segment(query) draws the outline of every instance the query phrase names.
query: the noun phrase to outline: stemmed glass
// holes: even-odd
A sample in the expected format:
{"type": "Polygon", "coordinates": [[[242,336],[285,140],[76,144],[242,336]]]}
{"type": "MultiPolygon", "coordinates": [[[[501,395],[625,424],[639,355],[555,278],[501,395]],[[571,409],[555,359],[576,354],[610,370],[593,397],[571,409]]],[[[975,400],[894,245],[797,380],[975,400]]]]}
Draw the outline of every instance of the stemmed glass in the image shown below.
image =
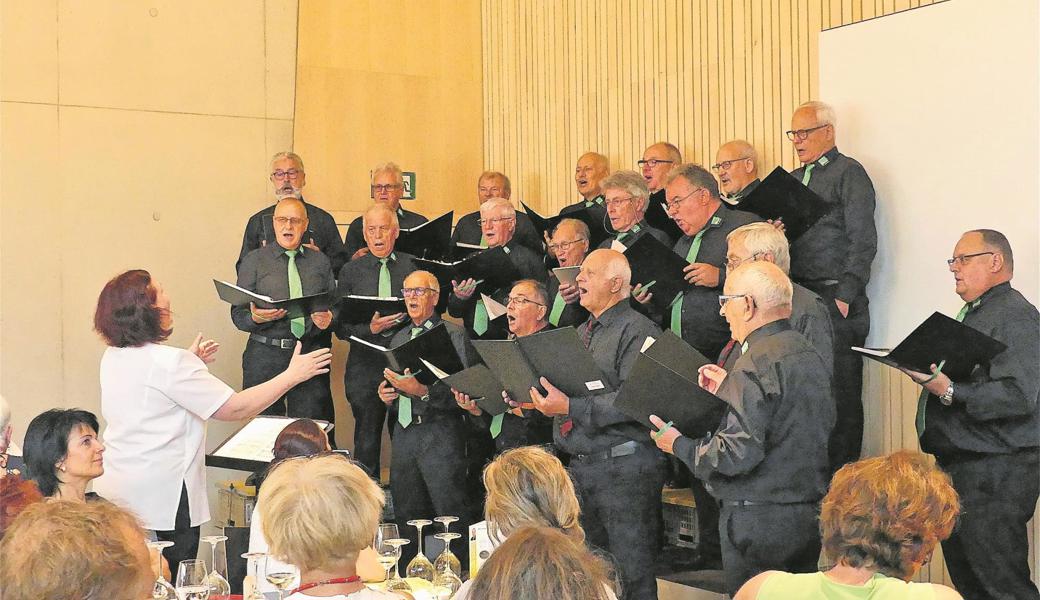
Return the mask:
{"type": "Polygon", "coordinates": [[[293,587],[293,585],[299,578],[299,570],[295,565],[291,565],[280,562],[272,556],[268,555],[265,560],[265,577],[268,582],[277,588],[279,595],[279,600],[283,600],[285,596],[285,592],[293,587]]]}
{"type": "Polygon", "coordinates": [[[386,579],[386,587],[387,591],[401,590],[410,592],[410,588],[404,580],[400,578],[398,570],[398,562],[401,556],[401,547],[407,544],[409,540],[400,538],[399,530],[396,524],[390,523],[384,523],[379,525],[373,545],[379,557],[379,562],[387,572],[386,579]],[[393,568],[393,574],[391,577],[391,568],[393,568]]]}
{"type": "Polygon", "coordinates": [[[227,536],[218,535],[214,536],[203,536],[200,541],[211,544],[211,563],[212,569],[206,577],[206,582],[210,587],[211,594],[215,596],[225,596],[229,595],[231,590],[230,585],[227,579],[227,569],[226,550],[221,544],[228,539],[227,536]],[[220,549],[218,554],[218,545],[220,549]]]}
{"type": "Polygon", "coordinates": [[[436,534],[435,537],[444,541],[444,548],[442,552],[435,560],[435,571],[439,573],[446,569],[451,570],[457,577],[461,577],[461,565],[459,559],[450,551],[450,542],[461,537],[461,534],[448,532],[450,533],[444,533],[436,534]]]}
{"type": "Polygon", "coordinates": [[[260,552],[253,552],[240,555],[247,560],[247,575],[246,582],[243,587],[244,600],[266,600],[259,588],[259,569],[261,562],[266,560],[267,554],[260,552]]]}
{"type": "Polygon", "coordinates": [[[422,531],[424,526],[432,524],[432,521],[423,519],[409,520],[407,524],[417,528],[418,532],[418,550],[416,555],[409,563],[406,570],[406,576],[424,579],[432,582],[434,578],[434,566],[423,553],[423,535],[422,531]]]}
{"type": "Polygon", "coordinates": [[[169,582],[165,578],[162,571],[162,550],[167,547],[173,546],[174,542],[164,541],[158,541],[154,542],[148,542],[147,545],[153,557],[152,559],[156,566],[157,578],[154,584],[152,594],[153,600],[173,600],[176,596],[176,592],[174,586],[169,582]]]}
{"type": "Polygon", "coordinates": [[[181,561],[177,571],[175,590],[178,600],[208,600],[210,593],[210,589],[206,581],[207,572],[204,560],[193,559],[181,561]]]}

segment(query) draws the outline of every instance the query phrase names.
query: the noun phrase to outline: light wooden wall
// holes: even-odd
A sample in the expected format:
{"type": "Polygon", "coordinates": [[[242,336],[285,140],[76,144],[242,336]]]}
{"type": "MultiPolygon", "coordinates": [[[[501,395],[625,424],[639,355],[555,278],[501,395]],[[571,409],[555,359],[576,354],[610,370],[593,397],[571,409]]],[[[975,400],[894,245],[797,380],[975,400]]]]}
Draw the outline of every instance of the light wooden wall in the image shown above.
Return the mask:
{"type": "Polygon", "coordinates": [[[662,139],[676,144],[688,160],[710,165],[721,142],[742,137],[756,146],[766,170],[779,163],[792,169],[796,158],[784,134],[795,106],[815,97],[818,87],[817,43],[819,30],[929,4],[932,0],[508,0],[483,0],[484,156],[486,167],[503,171],[513,178],[514,196],[550,213],[577,199],[572,175],[576,160],[584,151],[598,151],[610,157],[612,169],[633,169],[646,146],[662,139]]]}

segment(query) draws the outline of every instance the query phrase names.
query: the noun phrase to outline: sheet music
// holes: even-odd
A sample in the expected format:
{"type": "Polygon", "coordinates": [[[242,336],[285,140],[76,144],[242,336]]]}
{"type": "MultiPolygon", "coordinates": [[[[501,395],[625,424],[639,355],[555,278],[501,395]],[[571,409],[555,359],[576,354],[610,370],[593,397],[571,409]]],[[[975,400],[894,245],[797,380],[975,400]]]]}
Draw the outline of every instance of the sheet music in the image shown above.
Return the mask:
{"type": "MultiPolygon", "coordinates": [[[[273,461],[273,448],[275,440],[282,430],[297,419],[293,418],[262,416],[256,416],[217,450],[211,456],[266,462],[273,461]]],[[[314,421],[325,430],[328,426],[328,422],[318,420],[314,421]]]]}

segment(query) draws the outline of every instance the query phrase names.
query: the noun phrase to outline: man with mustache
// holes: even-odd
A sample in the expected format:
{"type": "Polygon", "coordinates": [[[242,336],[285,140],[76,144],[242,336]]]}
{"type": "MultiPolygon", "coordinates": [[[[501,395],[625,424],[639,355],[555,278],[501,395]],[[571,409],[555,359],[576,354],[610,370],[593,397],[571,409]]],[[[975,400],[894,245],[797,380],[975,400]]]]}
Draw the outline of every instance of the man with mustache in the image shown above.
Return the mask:
{"type": "MultiPolygon", "coordinates": [[[[333,217],[326,211],[314,205],[304,202],[309,227],[304,234],[303,246],[309,250],[320,251],[328,256],[335,273],[347,259],[337,226],[333,217]]],[[[290,152],[280,152],[272,157],[270,178],[274,186],[275,194],[278,201],[287,198],[293,198],[303,201],[302,190],[306,183],[306,176],[302,159],[297,154],[290,152]]],[[[274,243],[276,233],[272,218],[277,204],[268,207],[255,214],[248,220],[243,238],[242,247],[236,265],[236,272],[240,266],[244,257],[250,252],[265,245],[274,243]]]]}

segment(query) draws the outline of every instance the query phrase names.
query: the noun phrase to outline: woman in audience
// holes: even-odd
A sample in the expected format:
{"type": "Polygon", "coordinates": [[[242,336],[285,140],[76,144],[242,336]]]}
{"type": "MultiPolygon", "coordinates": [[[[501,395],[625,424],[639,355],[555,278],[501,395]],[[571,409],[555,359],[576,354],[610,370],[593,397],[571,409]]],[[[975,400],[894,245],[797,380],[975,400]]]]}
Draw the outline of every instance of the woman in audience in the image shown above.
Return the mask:
{"type": "Polygon", "coordinates": [[[96,499],[98,494],[86,491],[89,483],[104,473],[103,455],[106,449],[98,437],[98,420],[94,414],[80,409],[51,409],[35,417],[27,427],[24,439],[23,450],[27,478],[35,482],[41,493],[49,499],[79,502],[96,499]]]}
{"type": "Polygon", "coordinates": [[[825,572],[801,574],[767,571],[752,578],[737,593],[734,600],[790,600],[828,598],[885,600],[917,599],[956,600],[962,597],[944,585],[907,582],[930,557],[935,546],[952,532],[959,510],[959,500],[948,475],[939,469],[931,455],[907,451],[900,451],[886,456],[867,459],[848,464],[836,473],[821,508],[821,527],[824,553],[835,565],[825,572]]]}
{"type": "MultiPolygon", "coordinates": [[[[291,423],[282,430],[275,440],[273,451],[274,458],[263,474],[259,475],[256,486],[259,493],[267,474],[283,461],[294,457],[309,456],[332,451],[327,435],[318,424],[311,420],[301,418],[291,423]]],[[[357,571],[364,581],[382,581],[385,577],[385,572],[378,561],[378,556],[372,547],[366,547],[359,555],[357,571]]],[[[256,502],[252,513],[250,525],[249,552],[269,553],[269,545],[263,534],[260,503],[256,502]]],[[[276,591],[276,588],[264,579],[258,582],[261,592],[276,591]]]]}
{"type": "Polygon", "coordinates": [[[472,600],[607,600],[614,598],[610,588],[611,580],[606,562],[589,552],[584,543],[552,527],[525,527],[515,532],[497,548],[472,581],[468,597],[472,600]]]}
{"type": "MultiPolygon", "coordinates": [[[[485,514],[490,538],[495,543],[501,543],[523,527],[542,527],[555,529],[584,547],[585,534],[579,522],[580,510],[573,483],[559,459],[541,447],[528,446],[507,450],[491,462],[485,470],[484,483],[486,490],[485,514]]],[[[464,583],[455,597],[458,600],[468,599],[473,580],[464,583]]],[[[616,586],[607,579],[607,598],[614,599],[616,586]]]]}
{"type": "Polygon", "coordinates": [[[105,474],[95,483],[95,489],[106,498],[131,509],[160,540],[173,541],[176,545],[165,552],[172,566],[197,554],[200,524],[210,519],[204,465],[206,419],[236,421],[253,417],[298,384],[328,370],[331,354],[327,348],[300,355],[298,348],[285,371],[265,383],[237,392],[210,373],[205,363],[212,362],[219,345],[198,335],[188,351],[162,344],[174,330],[171,303],[162,286],[143,270],[129,270],[108,282],[99,296],[93,324],[108,346],[100,365],[102,411],[107,423],[105,438],[108,448],[105,474]]]}
{"type": "Polygon", "coordinates": [[[340,455],[330,453],[313,457],[302,457],[282,461],[265,480],[258,497],[263,534],[270,544],[271,555],[300,568],[301,584],[288,600],[302,600],[318,596],[339,600],[371,600],[401,598],[395,594],[368,589],[361,580],[356,567],[359,554],[371,544],[377,529],[385,500],[383,492],[362,469],[340,455]]]}

